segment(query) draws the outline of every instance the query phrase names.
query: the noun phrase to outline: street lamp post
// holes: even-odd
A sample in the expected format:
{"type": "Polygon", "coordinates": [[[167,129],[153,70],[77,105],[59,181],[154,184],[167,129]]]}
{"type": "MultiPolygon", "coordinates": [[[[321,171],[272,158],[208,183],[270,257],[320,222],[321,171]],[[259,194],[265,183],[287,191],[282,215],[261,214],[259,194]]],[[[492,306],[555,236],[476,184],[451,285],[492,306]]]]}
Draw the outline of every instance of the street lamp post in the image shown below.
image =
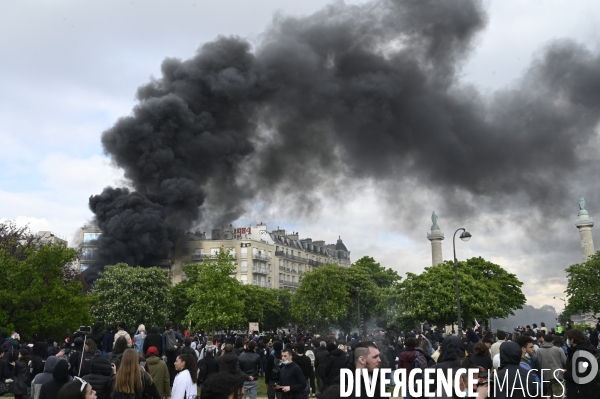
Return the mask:
{"type": "Polygon", "coordinates": [[[462,230],[460,237],[460,239],[466,242],[471,238],[471,233],[467,232],[465,228],[460,228],[455,231],[453,238],[454,262],[455,286],[456,296],[457,310],[458,322],[457,320],[458,328],[458,336],[462,338],[462,324],[460,304],[458,277],[457,259],[456,256],[455,241],[456,233],[462,230]]]}
{"type": "Polygon", "coordinates": [[[358,286],[356,287],[355,287],[357,294],[357,321],[358,335],[360,339],[360,295],[360,287],[358,286]]]}

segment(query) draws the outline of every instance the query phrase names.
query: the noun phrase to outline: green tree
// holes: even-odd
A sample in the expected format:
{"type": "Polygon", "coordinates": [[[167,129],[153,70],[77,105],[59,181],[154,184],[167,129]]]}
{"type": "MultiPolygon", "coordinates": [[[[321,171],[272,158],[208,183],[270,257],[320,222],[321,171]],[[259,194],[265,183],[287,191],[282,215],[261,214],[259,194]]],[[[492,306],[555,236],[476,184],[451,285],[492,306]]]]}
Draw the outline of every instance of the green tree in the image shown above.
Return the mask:
{"type": "Polygon", "coordinates": [[[201,329],[214,332],[216,328],[230,329],[239,326],[246,321],[244,317],[244,297],[243,285],[232,276],[236,270],[233,256],[221,248],[216,258],[212,260],[205,259],[202,264],[192,264],[183,266],[186,277],[192,281],[186,291],[191,304],[188,308],[186,319],[191,321],[201,329]]]}
{"type": "Polygon", "coordinates": [[[582,312],[591,312],[595,314],[600,313],[600,251],[590,257],[586,263],[570,265],[566,270],[568,282],[566,292],[568,299],[568,304],[566,309],[570,314],[574,314],[582,312]]]}
{"type": "Polygon", "coordinates": [[[92,320],[88,309],[95,299],[84,294],[82,282],[74,278],[74,263],[77,259],[79,252],[63,245],[45,242],[25,228],[20,228],[11,222],[1,222],[0,227],[0,275],[4,276],[0,289],[0,329],[4,331],[18,331],[24,339],[45,339],[50,336],[65,336],[67,329],[75,330],[78,326],[89,324],[92,320]]]}
{"type": "Polygon", "coordinates": [[[243,313],[244,323],[240,328],[245,329],[249,328],[247,322],[258,322],[262,331],[273,331],[280,327],[288,325],[291,320],[291,317],[288,310],[290,295],[289,291],[274,289],[269,289],[253,285],[242,285],[244,305],[244,309],[243,313]]]}
{"type": "Polygon", "coordinates": [[[358,260],[347,269],[348,279],[348,293],[351,300],[347,317],[340,321],[340,327],[345,330],[349,331],[357,326],[358,322],[358,304],[360,301],[360,308],[361,318],[368,322],[372,322],[376,324],[380,324],[380,319],[385,316],[389,308],[389,304],[387,300],[390,294],[390,288],[399,282],[401,278],[397,273],[391,269],[387,269],[379,264],[371,257],[366,256],[358,260]],[[356,287],[361,288],[357,293],[356,287]]]}
{"type": "MultiPolygon", "coordinates": [[[[487,261],[480,257],[458,263],[458,272],[461,306],[461,315],[463,319],[464,325],[473,325],[474,319],[485,320],[492,318],[503,318],[513,314],[514,310],[522,308],[525,303],[526,299],[521,290],[522,284],[514,274],[509,273],[500,266],[487,261]]],[[[454,265],[452,261],[447,261],[441,264],[427,268],[419,275],[408,272],[406,279],[398,285],[397,299],[404,307],[399,324],[410,325],[417,325],[425,319],[438,325],[455,324],[457,320],[457,315],[455,298],[454,265]]]]}
{"type": "Polygon", "coordinates": [[[107,266],[95,282],[92,292],[98,299],[97,304],[92,307],[92,313],[97,319],[107,324],[125,322],[128,328],[135,328],[140,324],[164,326],[167,320],[171,304],[170,279],[168,272],[157,267],[146,268],[140,267],[131,267],[123,262],[112,266],[107,266]]]}
{"type": "Polygon", "coordinates": [[[336,265],[325,265],[304,274],[304,277],[299,287],[292,296],[291,303],[291,312],[293,319],[301,322],[308,317],[309,324],[317,326],[320,331],[327,331],[332,324],[336,324],[348,315],[348,307],[351,303],[351,299],[349,293],[349,278],[347,269],[336,265]]]}

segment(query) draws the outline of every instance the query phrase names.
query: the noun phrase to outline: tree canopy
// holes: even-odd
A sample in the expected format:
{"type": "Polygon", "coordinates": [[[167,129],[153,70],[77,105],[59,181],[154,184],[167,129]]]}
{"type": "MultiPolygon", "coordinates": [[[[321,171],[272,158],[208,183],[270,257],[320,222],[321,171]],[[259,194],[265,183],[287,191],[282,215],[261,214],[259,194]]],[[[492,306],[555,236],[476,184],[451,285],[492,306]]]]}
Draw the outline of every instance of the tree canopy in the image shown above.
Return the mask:
{"type": "Polygon", "coordinates": [[[42,240],[27,229],[18,227],[13,222],[1,222],[0,227],[0,272],[3,278],[0,288],[0,328],[4,331],[17,331],[26,339],[45,339],[50,336],[65,336],[67,328],[73,330],[92,321],[88,308],[94,299],[84,294],[82,282],[75,279],[74,264],[79,254],[75,249],[42,240]]]}
{"type": "MultiPolygon", "coordinates": [[[[522,308],[525,303],[526,299],[521,290],[522,284],[514,274],[509,273],[500,266],[479,257],[458,263],[458,272],[461,307],[461,316],[465,326],[474,325],[474,319],[485,320],[492,318],[504,318],[513,314],[514,310],[522,308]]],[[[454,265],[452,261],[447,261],[438,265],[426,268],[422,274],[407,273],[406,279],[399,284],[397,297],[404,309],[399,316],[405,323],[416,325],[425,320],[440,325],[456,324],[457,320],[457,314],[455,296],[455,288],[454,265]]]]}
{"type": "Polygon", "coordinates": [[[590,257],[586,263],[570,265],[566,270],[568,282],[566,292],[568,299],[567,309],[569,314],[575,314],[581,312],[592,312],[595,314],[600,313],[600,251],[590,257]]]}
{"type": "Polygon", "coordinates": [[[242,283],[232,276],[237,271],[233,256],[222,248],[215,259],[206,259],[200,264],[190,264],[184,266],[184,272],[190,283],[186,287],[186,294],[190,302],[187,312],[186,319],[205,331],[214,331],[218,328],[229,329],[239,326],[246,322],[244,318],[244,292],[242,283]]]}
{"type": "Polygon", "coordinates": [[[164,326],[167,321],[169,311],[171,307],[170,278],[168,272],[157,267],[148,268],[140,267],[131,267],[123,262],[112,266],[107,266],[95,282],[92,292],[97,297],[97,304],[92,307],[92,313],[96,319],[106,324],[116,324],[124,321],[129,329],[135,329],[140,324],[164,326]]]}

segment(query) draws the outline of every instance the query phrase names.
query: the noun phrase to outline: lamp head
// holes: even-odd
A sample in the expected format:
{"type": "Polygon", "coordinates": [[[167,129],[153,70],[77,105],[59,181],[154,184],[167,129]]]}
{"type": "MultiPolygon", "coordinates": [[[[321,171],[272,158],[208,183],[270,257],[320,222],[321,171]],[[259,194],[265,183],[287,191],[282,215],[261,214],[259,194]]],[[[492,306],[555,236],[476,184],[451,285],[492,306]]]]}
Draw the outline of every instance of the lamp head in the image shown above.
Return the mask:
{"type": "Polygon", "coordinates": [[[465,230],[465,232],[464,230],[460,236],[460,239],[465,242],[469,241],[471,237],[471,234],[465,230]]]}

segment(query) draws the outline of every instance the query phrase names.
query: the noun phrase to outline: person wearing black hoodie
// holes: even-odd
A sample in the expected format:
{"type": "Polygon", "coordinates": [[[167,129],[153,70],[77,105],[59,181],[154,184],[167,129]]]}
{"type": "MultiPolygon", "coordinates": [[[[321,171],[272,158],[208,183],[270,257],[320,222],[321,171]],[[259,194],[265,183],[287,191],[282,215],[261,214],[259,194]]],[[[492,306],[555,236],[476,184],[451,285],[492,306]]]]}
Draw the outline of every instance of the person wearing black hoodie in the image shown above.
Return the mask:
{"type": "Polygon", "coordinates": [[[223,354],[216,359],[219,365],[220,372],[227,372],[241,374],[240,366],[238,357],[233,351],[233,345],[229,344],[225,344],[223,354]]]}
{"type": "Polygon", "coordinates": [[[521,345],[511,341],[506,341],[500,347],[500,366],[497,378],[494,379],[494,386],[490,388],[489,396],[498,399],[506,399],[510,398],[514,399],[537,398],[541,393],[540,387],[536,384],[534,376],[530,374],[529,377],[527,371],[519,365],[521,361],[522,353],[521,345]],[[499,384],[503,384],[501,389],[499,384]]]}
{"type": "Polygon", "coordinates": [[[109,399],[111,394],[110,387],[112,372],[111,364],[107,358],[103,356],[96,356],[91,361],[90,373],[83,377],[85,381],[89,382],[95,392],[96,390],[97,399],[109,399]]]}
{"type": "Polygon", "coordinates": [[[18,359],[15,364],[14,373],[14,382],[10,386],[9,392],[14,394],[15,399],[26,399],[28,395],[27,391],[29,386],[31,382],[28,364],[30,360],[29,351],[23,348],[18,350],[18,359]]]}
{"type": "Polygon", "coordinates": [[[96,347],[98,348],[102,348],[102,346],[105,334],[102,330],[103,325],[102,322],[98,321],[93,325],[91,332],[87,334],[87,340],[92,340],[96,343],[96,347]]]}
{"type": "MultiPolygon", "coordinates": [[[[457,360],[465,357],[465,348],[460,338],[456,336],[447,336],[442,342],[440,355],[437,363],[430,368],[435,370],[436,374],[440,369],[445,373],[451,368],[453,363],[457,360]]],[[[435,378],[430,386],[429,391],[433,392],[437,390],[437,383],[435,378]]]]}
{"type": "Polygon", "coordinates": [[[326,369],[329,353],[326,348],[326,344],[325,341],[321,341],[317,344],[319,345],[315,351],[315,372],[317,379],[317,386],[319,392],[324,392],[323,385],[324,387],[324,380],[326,376],[326,369]]]}
{"type": "MultiPolygon", "coordinates": [[[[580,380],[573,373],[574,361],[577,370],[580,368],[576,364],[586,360],[580,353],[585,352],[590,356],[589,361],[595,358],[594,354],[586,340],[585,335],[580,331],[576,329],[572,329],[565,332],[565,338],[567,342],[568,351],[567,358],[567,365],[564,374],[565,381],[569,399],[596,399],[600,398],[600,385],[598,382],[598,374],[593,380],[583,384],[575,380],[580,380]]],[[[600,363],[597,368],[600,370],[600,363]]],[[[579,375],[579,378],[584,377],[579,375]]]]}
{"type": "Polygon", "coordinates": [[[153,326],[150,331],[146,336],[143,347],[143,353],[147,353],[150,347],[156,347],[159,354],[163,354],[162,341],[162,336],[159,332],[159,328],[157,326],[153,326]]]}
{"type": "Polygon", "coordinates": [[[276,395],[278,399],[282,398],[281,397],[281,391],[276,391],[274,387],[279,381],[279,371],[281,367],[282,361],[281,362],[282,356],[281,352],[283,348],[283,342],[278,341],[273,344],[274,353],[268,357],[266,370],[265,373],[265,382],[267,386],[267,393],[268,399],[274,399],[276,395]],[[278,373],[273,373],[274,369],[276,369],[278,373]]]}
{"type": "Polygon", "coordinates": [[[33,346],[32,350],[33,354],[31,361],[31,370],[30,368],[31,379],[33,380],[37,374],[44,372],[44,364],[48,356],[47,352],[48,346],[48,342],[36,342],[33,346]]]}
{"type": "Polygon", "coordinates": [[[53,379],[42,384],[40,391],[39,399],[56,399],[57,394],[61,387],[69,381],[69,364],[66,360],[62,359],[56,363],[52,372],[53,379]]]}
{"type": "Polygon", "coordinates": [[[330,343],[326,346],[329,353],[327,364],[325,368],[324,390],[330,385],[331,385],[334,379],[339,378],[341,369],[345,368],[346,358],[346,353],[340,349],[336,347],[335,343],[330,343]]]}

